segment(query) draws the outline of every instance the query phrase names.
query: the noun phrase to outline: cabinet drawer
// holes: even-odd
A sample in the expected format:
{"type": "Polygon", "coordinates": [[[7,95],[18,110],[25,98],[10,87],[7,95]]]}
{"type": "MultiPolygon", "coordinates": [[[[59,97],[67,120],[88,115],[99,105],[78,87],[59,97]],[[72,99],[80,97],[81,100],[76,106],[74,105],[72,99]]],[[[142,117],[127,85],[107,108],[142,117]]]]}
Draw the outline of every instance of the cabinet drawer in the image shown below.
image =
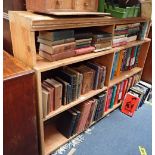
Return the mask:
{"type": "Polygon", "coordinates": [[[78,11],[92,11],[96,12],[97,10],[98,4],[98,0],[75,0],[75,10],[78,11]]]}

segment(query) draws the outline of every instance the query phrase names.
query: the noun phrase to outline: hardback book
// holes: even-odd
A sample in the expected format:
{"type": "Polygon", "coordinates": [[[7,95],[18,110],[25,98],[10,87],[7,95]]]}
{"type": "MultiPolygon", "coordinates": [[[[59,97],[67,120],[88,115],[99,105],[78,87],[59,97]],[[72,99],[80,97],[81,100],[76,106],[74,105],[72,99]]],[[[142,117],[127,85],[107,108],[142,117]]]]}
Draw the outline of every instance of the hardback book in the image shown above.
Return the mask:
{"type": "Polygon", "coordinates": [[[127,115],[132,117],[137,108],[138,105],[140,101],[140,98],[130,93],[127,93],[124,100],[122,104],[121,111],[127,115]]]}
{"type": "Polygon", "coordinates": [[[87,47],[78,49],[75,50],[75,55],[80,55],[90,53],[94,51],[95,49],[95,47],[91,46],[87,47]]]}
{"type": "Polygon", "coordinates": [[[115,100],[116,93],[117,89],[117,86],[115,84],[112,89],[112,97],[110,103],[110,108],[113,108],[115,100]]]}
{"type": "Polygon", "coordinates": [[[75,32],[75,39],[77,40],[84,39],[88,39],[92,38],[92,32],[89,31],[89,32],[84,29],[76,29],[75,32]]]}
{"type": "Polygon", "coordinates": [[[93,89],[96,90],[98,88],[99,80],[100,75],[102,71],[102,68],[98,65],[92,62],[87,61],[86,63],[86,67],[87,66],[91,68],[95,71],[95,75],[93,85],[93,89]]]}
{"type": "Polygon", "coordinates": [[[72,108],[73,111],[77,113],[77,115],[73,128],[71,136],[72,135],[73,136],[76,132],[77,126],[80,119],[81,114],[80,110],[79,110],[76,108],[72,108]]]}
{"type": "Polygon", "coordinates": [[[39,34],[39,38],[40,38],[52,41],[56,41],[64,39],[73,38],[74,38],[74,30],[66,29],[68,30],[62,30],[48,31],[40,31],[39,34]]]}
{"type": "Polygon", "coordinates": [[[135,68],[138,64],[138,59],[140,52],[141,46],[139,45],[138,47],[137,45],[135,57],[135,62],[134,66],[135,68]]]}
{"type": "Polygon", "coordinates": [[[49,101],[47,105],[47,114],[48,114],[54,110],[54,88],[49,85],[49,84],[43,81],[42,86],[42,88],[48,91],[49,93],[49,101]]]}
{"type": "Polygon", "coordinates": [[[128,36],[127,38],[127,42],[129,42],[136,41],[138,36],[136,35],[132,35],[134,36],[128,36]]]}
{"type": "Polygon", "coordinates": [[[73,102],[72,101],[72,88],[71,84],[68,84],[67,87],[67,103],[73,102]]]}
{"type": "Polygon", "coordinates": [[[63,85],[62,94],[62,104],[65,105],[69,103],[67,99],[67,95],[68,93],[67,86],[70,84],[68,83],[59,77],[55,77],[55,79],[63,85]]]}
{"type": "Polygon", "coordinates": [[[125,67],[125,70],[128,70],[130,65],[130,61],[132,48],[133,47],[127,49],[127,59],[125,67]]]}
{"type": "Polygon", "coordinates": [[[57,128],[66,138],[70,138],[72,134],[75,122],[76,122],[77,114],[77,113],[70,109],[71,110],[68,110],[62,113],[57,120],[56,124],[57,128]]]}
{"type": "Polygon", "coordinates": [[[115,47],[122,46],[127,44],[127,41],[121,41],[123,42],[113,43],[112,47],[114,48],[115,47]]]}
{"type": "Polygon", "coordinates": [[[123,54],[122,64],[121,69],[121,71],[125,71],[126,64],[127,60],[127,51],[128,53],[127,49],[126,49],[123,54]]]}
{"type": "Polygon", "coordinates": [[[112,37],[115,39],[122,38],[126,37],[126,35],[120,35],[112,37]]]}
{"type": "Polygon", "coordinates": [[[118,76],[120,75],[121,65],[122,67],[122,61],[124,50],[123,50],[119,52],[119,57],[117,66],[116,73],[115,75],[118,76]]]}
{"type": "Polygon", "coordinates": [[[128,24],[128,28],[139,27],[140,27],[140,23],[131,23],[133,24],[128,24]]]}
{"type": "Polygon", "coordinates": [[[122,38],[114,39],[113,40],[113,44],[121,43],[122,42],[126,42],[127,44],[127,37],[122,38]]]}
{"type": "Polygon", "coordinates": [[[95,71],[89,67],[85,66],[86,65],[82,65],[78,67],[75,67],[76,70],[82,74],[83,74],[83,78],[82,85],[81,93],[82,95],[87,93],[93,89],[93,85],[95,73],[95,71]]]}
{"type": "Polygon", "coordinates": [[[114,105],[118,104],[119,93],[120,91],[121,84],[119,84],[121,83],[117,84],[117,88],[115,97],[114,104],[114,105]]]}
{"type": "Polygon", "coordinates": [[[110,36],[112,39],[112,33],[106,32],[100,30],[94,29],[92,29],[93,36],[92,34],[93,39],[104,38],[106,39],[107,37],[109,40],[110,36]]]}
{"type": "Polygon", "coordinates": [[[67,43],[53,46],[49,46],[44,44],[40,44],[39,50],[44,51],[50,54],[57,54],[61,53],[66,52],[67,55],[67,52],[72,51],[76,48],[76,46],[75,42],[69,42],[71,43],[67,43]]]}
{"type": "Polygon", "coordinates": [[[106,50],[110,50],[112,47],[113,46],[108,46],[110,47],[107,47],[99,49],[95,49],[94,52],[101,52],[106,50]]]}
{"type": "Polygon", "coordinates": [[[111,74],[111,78],[110,79],[112,80],[115,74],[117,67],[119,56],[119,52],[116,52],[114,58],[112,70],[111,74]]]}
{"type": "Polygon", "coordinates": [[[68,88],[72,88],[71,89],[70,93],[67,94],[70,94],[69,99],[70,102],[74,100],[73,99],[76,97],[72,95],[72,93],[74,89],[73,90],[74,81],[73,76],[63,70],[59,70],[57,73],[58,78],[59,77],[70,84],[70,87],[68,88]]]}
{"type": "Polygon", "coordinates": [[[77,130],[76,131],[78,134],[85,130],[86,123],[89,116],[90,111],[92,103],[89,99],[88,101],[86,101],[83,103],[77,106],[78,110],[80,110],[81,114],[77,127],[77,130]]]}
{"type": "Polygon", "coordinates": [[[87,38],[89,39],[82,39],[76,40],[76,44],[81,43],[89,42],[90,44],[92,42],[92,38],[87,38]]]}
{"type": "Polygon", "coordinates": [[[101,65],[102,70],[101,75],[101,81],[99,77],[99,80],[98,89],[101,89],[105,86],[106,74],[107,73],[106,66],[101,65]]]}
{"type": "Polygon", "coordinates": [[[82,49],[83,48],[87,48],[91,46],[91,44],[89,43],[84,43],[86,44],[82,44],[76,45],[76,49],[74,50],[82,49]]]}
{"type": "Polygon", "coordinates": [[[52,55],[44,51],[41,51],[40,49],[39,54],[40,56],[50,61],[55,61],[60,60],[71,57],[75,56],[75,51],[73,50],[74,51],[70,51],[66,52],[68,53],[64,52],[58,54],[54,54],[52,55]]]}
{"type": "Polygon", "coordinates": [[[128,25],[127,24],[125,25],[117,25],[115,26],[115,30],[124,30],[128,29],[128,25]]]}
{"type": "Polygon", "coordinates": [[[108,48],[112,47],[111,39],[110,41],[106,41],[101,43],[94,43],[93,45],[97,50],[100,49],[108,48]]]}
{"type": "Polygon", "coordinates": [[[107,92],[106,103],[104,110],[105,113],[108,109],[109,109],[112,96],[112,88],[109,88],[107,92]]]}
{"type": "Polygon", "coordinates": [[[81,73],[70,67],[65,67],[65,70],[69,71],[69,74],[70,72],[73,76],[73,74],[76,75],[75,81],[75,85],[76,93],[75,91],[76,95],[76,99],[80,97],[81,93],[82,85],[83,75],[81,73]]]}
{"type": "Polygon", "coordinates": [[[128,91],[131,86],[132,78],[134,77],[130,77],[128,80],[128,83],[126,91],[127,93],[128,91]]]}
{"type": "Polygon", "coordinates": [[[122,96],[124,84],[124,81],[122,81],[120,85],[120,90],[118,98],[118,102],[119,104],[122,100],[122,96]]]}
{"type": "Polygon", "coordinates": [[[129,65],[128,69],[132,69],[133,64],[134,66],[134,63],[135,57],[134,59],[135,49],[137,48],[133,47],[132,48],[131,54],[130,58],[129,65]]]}
{"type": "Polygon", "coordinates": [[[42,44],[48,45],[49,46],[53,46],[67,43],[74,42],[75,42],[75,38],[69,38],[60,40],[54,41],[49,40],[40,38],[38,37],[37,43],[38,42],[42,44]]]}
{"type": "Polygon", "coordinates": [[[128,29],[124,30],[115,30],[114,35],[127,35],[128,33],[128,29]]]}
{"type": "Polygon", "coordinates": [[[85,128],[87,128],[91,125],[92,121],[92,116],[93,118],[94,111],[96,104],[97,100],[96,99],[92,99],[92,104],[90,110],[90,112],[88,118],[86,122],[86,124],[85,128]]]}
{"type": "Polygon", "coordinates": [[[42,89],[42,98],[43,112],[43,117],[45,118],[48,113],[47,110],[49,106],[49,95],[50,95],[49,91],[43,88],[42,89]]]}
{"type": "Polygon", "coordinates": [[[46,79],[44,82],[48,84],[54,88],[54,110],[56,110],[61,107],[62,103],[62,86],[63,88],[62,84],[54,79],[46,79]]]}
{"type": "Polygon", "coordinates": [[[128,83],[128,79],[126,79],[125,81],[124,79],[124,84],[122,92],[122,101],[124,99],[126,92],[128,83]]]}

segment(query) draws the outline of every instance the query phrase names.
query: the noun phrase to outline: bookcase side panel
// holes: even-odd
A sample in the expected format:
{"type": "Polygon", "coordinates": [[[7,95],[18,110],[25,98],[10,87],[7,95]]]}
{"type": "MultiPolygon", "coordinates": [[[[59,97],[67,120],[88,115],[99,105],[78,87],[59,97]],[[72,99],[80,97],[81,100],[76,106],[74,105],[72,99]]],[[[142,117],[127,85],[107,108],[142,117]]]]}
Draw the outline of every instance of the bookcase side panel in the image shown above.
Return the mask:
{"type": "Polygon", "coordinates": [[[36,64],[36,56],[35,39],[35,33],[30,31],[30,25],[29,21],[24,18],[21,17],[17,14],[13,12],[9,12],[10,28],[11,32],[11,36],[13,48],[13,53],[16,58],[20,60],[25,64],[31,67],[35,66],[36,64]]]}
{"type": "Polygon", "coordinates": [[[150,44],[150,41],[149,41],[147,42],[146,42],[141,45],[140,52],[138,58],[138,67],[139,67],[143,68],[145,64],[145,62],[148,52],[150,44]]]}
{"type": "Polygon", "coordinates": [[[45,153],[44,144],[44,129],[43,120],[43,116],[42,101],[42,95],[41,80],[41,73],[37,71],[35,72],[36,76],[37,90],[37,97],[38,101],[37,99],[38,105],[37,103],[38,108],[37,106],[38,112],[38,126],[39,130],[40,146],[40,151],[42,155],[46,154],[45,153]]]}

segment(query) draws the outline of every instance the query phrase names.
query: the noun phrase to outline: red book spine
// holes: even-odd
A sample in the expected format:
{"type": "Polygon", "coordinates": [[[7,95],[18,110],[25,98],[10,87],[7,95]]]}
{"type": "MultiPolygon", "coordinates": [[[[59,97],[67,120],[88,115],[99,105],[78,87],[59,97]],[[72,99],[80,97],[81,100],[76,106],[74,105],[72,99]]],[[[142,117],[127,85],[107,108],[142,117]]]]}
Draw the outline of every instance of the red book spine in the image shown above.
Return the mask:
{"type": "Polygon", "coordinates": [[[128,44],[127,43],[127,41],[122,41],[124,42],[115,43],[114,42],[113,47],[117,47],[120,46],[128,44]]]}
{"type": "Polygon", "coordinates": [[[90,53],[95,50],[95,47],[91,46],[89,47],[77,49],[75,51],[76,55],[80,55],[90,53]]]}
{"type": "Polygon", "coordinates": [[[122,94],[122,100],[123,100],[126,93],[127,86],[128,82],[128,80],[127,78],[124,82],[122,94]]]}
{"type": "Polygon", "coordinates": [[[108,91],[106,101],[105,110],[106,112],[109,108],[112,95],[112,89],[111,87],[108,91]]]}

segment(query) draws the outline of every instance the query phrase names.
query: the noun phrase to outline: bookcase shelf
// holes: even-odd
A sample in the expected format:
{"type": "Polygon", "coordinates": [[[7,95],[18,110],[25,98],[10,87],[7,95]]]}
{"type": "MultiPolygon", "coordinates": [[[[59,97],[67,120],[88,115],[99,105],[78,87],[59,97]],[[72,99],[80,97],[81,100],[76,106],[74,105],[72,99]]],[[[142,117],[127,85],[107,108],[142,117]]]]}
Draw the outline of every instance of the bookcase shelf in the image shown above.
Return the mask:
{"type": "MultiPolygon", "coordinates": [[[[61,134],[56,128],[55,125],[49,124],[51,125],[47,125],[44,130],[45,134],[45,140],[44,144],[45,150],[45,154],[48,155],[57,149],[61,146],[68,142],[77,136],[79,135],[77,134],[76,134],[68,139],[61,134]]],[[[102,119],[110,113],[116,109],[121,106],[121,103],[117,103],[119,104],[114,105],[114,107],[105,112],[103,116],[100,120],[102,119]]],[[[99,120],[97,121],[92,123],[90,126],[95,125],[99,120]]]]}
{"type": "Polygon", "coordinates": [[[132,69],[127,71],[124,71],[121,73],[120,74],[118,77],[114,77],[114,79],[110,81],[109,87],[111,87],[116,84],[117,84],[126,79],[134,75],[135,74],[136,74],[142,71],[142,68],[138,67],[136,67],[132,69]]]}
{"type": "Polygon", "coordinates": [[[63,112],[66,110],[67,110],[85,101],[90,98],[91,98],[96,95],[108,89],[107,88],[107,87],[102,88],[104,89],[93,90],[84,95],[82,95],[79,97],[80,98],[66,105],[62,106],[58,109],[52,112],[45,117],[47,118],[44,118],[44,122],[45,121],[63,112]]]}
{"type": "Polygon", "coordinates": [[[86,60],[92,59],[98,57],[102,56],[122,50],[128,48],[135,46],[140,45],[146,42],[148,42],[151,40],[147,38],[147,39],[141,41],[139,40],[131,42],[130,42],[126,45],[125,45],[118,47],[113,48],[109,50],[101,51],[103,52],[91,53],[87,54],[74,57],[68,58],[61,60],[53,62],[51,62],[41,57],[37,54],[37,62],[35,67],[33,68],[36,70],[42,72],[53,69],[64,66],[79,62],[86,60]]]}
{"type": "MultiPolygon", "coordinates": [[[[99,27],[105,30],[105,26],[107,32],[110,31],[114,36],[114,29],[115,25],[120,24],[130,24],[140,22],[147,22],[150,20],[138,17],[136,18],[119,19],[107,16],[91,16],[65,17],[61,17],[42,15],[24,11],[10,11],[9,14],[10,26],[13,48],[14,56],[20,60],[27,65],[31,67],[35,70],[36,75],[37,89],[37,93],[38,105],[37,103],[38,111],[38,120],[41,155],[46,155],[52,152],[76,136],[77,134],[69,139],[66,138],[56,130],[55,125],[46,126],[46,122],[47,123],[53,119],[59,114],[79,104],[104,91],[108,89],[114,85],[138,73],[142,72],[145,62],[148,50],[150,43],[150,39],[140,40],[134,41],[122,46],[113,48],[100,52],[87,54],[74,57],[67,58],[59,61],[51,62],[39,56],[37,49],[36,38],[36,34],[40,31],[51,30],[66,29],[88,27],[99,27]],[[41,83],[44,72],[48,72],[57,68],[88,60],[92,59],[92,61],[96,61],[104,66],[106,66],[107,70],[105,85],[104,89],[93,90],[86,94],[81,96],[80,98],[73,102],[67,105],[63,106],[47,115],[46,118],[43,118],[42,99],[42,90],[41,83]],[[141,49],[138,62],[138,66],[128,71],[122,72],[120,76],[116,77],[112,80],[110,80],[114,58],[115,53],[121,50],[123,50],[137,45],[141,45],[141,49]]],[[[103,117],[104,117],[111,112],[121,105],[121,103],[117,104],[111,109],[104,113],[103,117]]],[[[96,123],[95,121],[92,125],[96,123]]]]}

